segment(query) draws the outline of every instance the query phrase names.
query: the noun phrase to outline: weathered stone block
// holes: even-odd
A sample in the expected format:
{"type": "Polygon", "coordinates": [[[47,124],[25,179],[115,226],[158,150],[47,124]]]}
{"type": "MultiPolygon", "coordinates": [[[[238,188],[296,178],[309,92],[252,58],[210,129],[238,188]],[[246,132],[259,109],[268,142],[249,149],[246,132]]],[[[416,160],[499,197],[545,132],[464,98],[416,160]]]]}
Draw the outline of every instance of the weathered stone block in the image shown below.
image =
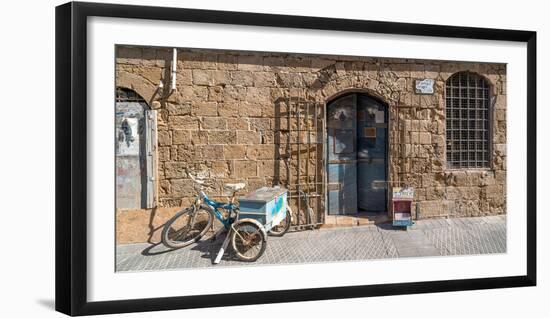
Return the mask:
{"type": "Polygon", "coordinates": [[[232,85],[249,87],[254,85],[254,79],[251,71],[232,71],[231,74],[231,83],[232,85]]]}
{"type": "Polygon", "coordinates": [[[260,71],[264,70],[263,61],[263,57],[259,55],[240,55],[237,57],[238,63],[238,70],[255,71],[260,71]]]}
{"type": "Polygon", "coordinates": [[[277,82],[281,84],[280,85],[284,87],[295,88],[300,88],[304,87],[304,85],[303,78],[301,73],[293,73],[281,72],[276,74],[277,78],[277,82]]]}
{"type": "Polygon", "coordinates": [[[214,83],[213,72],[208,70],[194,69],[192,72],[193,84],[196,85],[206,86],[210,86],[214,85],[214,83]]]}
{"type": "Polygon", "coordinates": [[[176,156],[174,160],[178,161],[191,163],[201,157],[198,154],[198,147],[197,147],[192,144],[182,144],[172,148],[172,156],[176,156]]]}
{"type": "Polygon", "coordinates": [[[295,72],[307,72],[311,71],[311,60],[310,58],[287,56],[285,59],[285,65],[295,72]]]}
{"type": "Polygon", "coordinates": [[[177,129],[191,129],[191,130],[200,128],[199,127],[199,121],[197,117],[187,116],[169,116],[168,123],[170,127],[170,128],[177,129]]]}
{"type": "Polygon", "coordinates": [[[495,116],[494,118],[495,120],[504,121],[506,120],[506,110],[504,109],[495,109],[495,113],[494,111],[495,116]]]}
{"type": "Polygon", "coordinates": [[[218,114],[218,110],[217,103],[215,102],[196,102],[192,104],[192,115],[195,116],[217,116],[218,114]]]}
{"type": "Polygon", "coordinates": [[[248,117],[260,117],[262,113],[262,108],[257,104],[255,104],[251,102],[245,102],[247,103],[243,103],[239,104],[239,106],[238,110],[239,116],[248,117]]]}
{"type": "Polygon", "coordinates": [[[223,155],[225,159],[245,159],[246,155],[246,146],[244,145],[224,145],[223,151],[223,155]]]}
{"type": "Polygon", "coordinates": [[[181,52],[177,55],[179,59],[183,60],[183,67],[189,69],[213,70],[217,68],[217,55],[212,52],[205,53],[193,52],[181,52]]]}
{"type": "Polygon", "coordinates": [[[495,97],[496,99],[495,103],[494,108],[497,109],[505,110],[506,108],[506,95],[498,95],[495,97]]]}
{"type": "Polygon", "coordinates": [[[311,63],[311,67],[312,71],[319,71],[335,64],[336,62],[335,60],[320,58],[315,58],[317,59],[313,59],[311,63]]]}
{"type": "Polygon", "coordinates": [[[419,135],[419,143],[425,145],[431,144],[431,133],[427,132],[420,132],[419,135]]]}
{"type": "Polygon", "coordinates": [[[208,98],[208,91],[207,87],[203,86],[181,86],[177,89],[176,93],[171,96],[175,95],[175,102],[180,103],[178,104],[183,104],[187,102],[195,102],[206,101],[208,98]]]}
{"type": "Polygon", "coordinates": [[[182,69],[178,69],[176,75],[177,85],[193,85],[193,80],[192,71],[190,70],[182,69]]]}
{"type": "Polygon", "coordinates": [[[210,172],[210,177],[215,178],[224,178],[229,176],[231,171],[230,168],[230,162],[226,161],[213,161],[212,164],[210,172]]]}
{"type": "Polygon", "coordinates": [[[217,70],[212,72],[212,76],[213,84],[215,85],[219,85],[223,86],[229,84],[231,80],[230,73],[226,71],[221,71],[217,70]]]}
{"type": "Polygon", "coordinates": [[[260,144],[261,142],[261,136],[259,132],[253,131],[246,131],[240,130],[238,131],[237,132],[237,144],[260,144]]]}
{"type": "Polygon", "coordinates": [[[236,117],[239,115],[240,105],[239,103],[228,102],[224,102],[219,104],[218,109],[219,116],[224,117],[236,117]]]}
{"type": "Polygon", "coordinates": [[[285,62],[283,57],[279,56],[267,56],[263,58],[263,64],[268,67],[272,68],[274,70],[279,71],[281,67],[283,67],[285,66],[285,62]]]}
{"type": "Polygon", "coordinates": [[[230,55],[225,53],[223,54],[218,54],[218,59],[217,63],[218,69],[223,70],[236,70],[237,68],[237,57],[234,55],[230,55]]]}
{"type": "Polygon", "coordinates": [[[187,178],[186,168],[187,170],[188,166],[189,165],[185,162],[166,162],[164,165],[164,174],[165,178],[170,179],[176,179],[187,178]]]}
{"type": "Polygon", "coordinates": [[[263,131],[272,129],[272,123],[271,119],[267,118],[251,118],[249,121],[250,125],[250,129],[257,131],[263,131]]]}
{"type": "Polygon", "coordinates": [[[420,143],[420,134],[417,132],[413,131],[409,133],[409,140],[405,139],[406,144],[407,143],[418,144],[420,143]]]}
{"type": "Polygon", "coordinates": [[[256,177],[257,175],[257,165],[256,161],[245,160],[243,161],[234,161],[234,168],[233,175],[236,177],[256,177]]]}
{"type": "Polygon", "coordinates": [[[259,172],[259,176],[262,177],[270,177],[276,175],[275,162],[274,160],[259,160],[258,162],[259,172]]]}
{"type": "Polygon", "coordinates": [[[199,156],[203,159],[207,159],[211,160],[219,158],[221,158],[223,154],[223,145],[203,145],[197,147],[198,153],[199,156]]]}
{"type": "Polygon", "coordinates": [[[181,104],[167,103],[166,107],[169,115],[190,115],[191,113],[191,103],[188,102],[181,104]]]}
{"type": "Polygon", "coordinates": [[[249,123],[247,118],[227,118],[227,126],[229,130],[249,130],[249,123]]]}
{"type": "Polygon", "coordinates": [[[235,131],[225,130],[221,130],[219,131],[207,131],[208,139],[208,143],[211,144],[231,144],[236,142],[237,140],[237,135],[235,131]]]}
{"type": "Polygon", "coordinates": [[[176,196],[193,196],[196,192],[194,188],[193,183],[190,179],[173,179],[170,181],[171,187],[171,195],[176,196]]]}
{"type": "Polygon", "coordinates": [[[223,88],[219,86],[211,86],[213,87],[208,87],[208,101],[217,102],[223,102],[223,88]]]}
{"type": "Polygon", "coordinates": [[[206,144],[208,143],[208,133],[205,131],[191,131],[191,141],[193,145],[197,145],[206,144]]]}
{"type": "Polygon", "coordinates": [[[201,129],[225,130],[227,129],[227,121],[225,118],[221,117],[203,117],[200,123],[201,129]]]}
{"type": "Polygon", "coordinates": [[[171,159],[171,148],[169,147],[158,147],[157,151],[158,155],[158,160],[162,162],[163,161],[167,161],[171,159]]]}
{"type": "Polygon", "coordinates": [[[247,148],[247,152],[246,152],[248,160],[249,159],[275,159],[275,146],[277,145],[267,145],[261,144],[263,145],[249,145],[247,148]]]}
{"type": "Polygon", "coordinates": [[[422,218],[426,218],[438,216],[446,215],[447,211],[445,211],[443,203],[439,200],[434,200],[436,201],[426,201],[418,202],[419,217],[422,218]]]}
{"type": "Polygon", "coordinates": [[[229,103],[233,102],[244,101],[246,92],[246,87],[241,86],[237,86],[229,85],[224,87],[223,94],[223,99],[225,103],[229,103]]]}
{"type": "Polygon", "coordinates": [[[172,133],[172,140],[174,145],[185,144],[189,144],[191,141],[191,135],[190,130],[173,130],[172,133]]]}
{"type": "Polygon", "coordinates": [[[276,75],[272,72],[254,72],[252,78],[253,76],[253,85],[256,87],[273,87],[277,86],[276,75]]]}
{"type": "Polygon", "coordinates": [[[267,104],[271,103],[270,93],[270,89],[265,87],[259,88],[261,87],[249,87],[246,91],[245,101],[252,104],[267,104]]]}
{"type": "Polygon", "coordinates": [[[501,198],[505,196],[504,190],[502,185],[489,185],[484,188],[485,196],[487,198],[492,199],[501,198]]]}
{"type": "Polygon", "coordinates": [[[158,138],[158,144],[161,146],[167,146],[172,144],[172,137],[169,131],[158,131],[158,135],[157,140],[158,138]]]}
{"type": "Polygon", "coordinates": [[[170,180],[161,180],[159,183],[159,195],[166,195],[170,194],[171,190],[171,185],[169,181],[170,180]]]}

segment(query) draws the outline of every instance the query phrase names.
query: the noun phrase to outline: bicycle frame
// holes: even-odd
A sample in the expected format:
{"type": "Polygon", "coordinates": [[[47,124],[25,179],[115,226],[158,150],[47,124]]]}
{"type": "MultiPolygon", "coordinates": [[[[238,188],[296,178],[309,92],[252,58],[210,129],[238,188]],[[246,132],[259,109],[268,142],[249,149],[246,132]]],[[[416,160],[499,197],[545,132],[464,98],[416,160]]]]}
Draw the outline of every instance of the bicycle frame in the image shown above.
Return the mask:
{"type": "Polygon", "coordinates": [[[208,196],[201,190],[198,195],[195,204],[196,208],[200,207],[201,202],[203,202],[207,205],[212,208],[214,216],[222,223],[225,229],[229,229],[231,225],[235,220],[231,214],[235,211],[237,207],[233,202],[227,203],[223,203],[214,201],[208,198],[208,196]],[[221,208],[229,211],[227,218],[224,218],[222,212],[218,209],[221,208]]]}

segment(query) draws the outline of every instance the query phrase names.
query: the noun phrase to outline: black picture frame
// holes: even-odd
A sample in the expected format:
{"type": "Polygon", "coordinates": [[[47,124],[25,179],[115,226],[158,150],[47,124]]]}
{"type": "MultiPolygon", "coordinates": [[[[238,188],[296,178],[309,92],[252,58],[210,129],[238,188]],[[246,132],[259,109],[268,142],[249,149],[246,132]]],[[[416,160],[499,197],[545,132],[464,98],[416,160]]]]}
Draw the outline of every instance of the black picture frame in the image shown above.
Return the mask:
{"type": "Polygon", "coordinates": [[[526,286],[536,286],[536,32],[511,30],[340,19],[316,17],[265,14],[159,7],[71,2],[56,7],[56,92],[56,238],[56,310],[69,315],[85,315],[255,304],[392,295],[427,293],[526,286]],[[521,276],[452,280],[341,287],[252,292],[229,294],[171,297],[92,302],[87,302],[87,223],[86,218],[87,196],[87,74],[86,70],[87,52],[87,18],[92,16],[140,19],[196,22],[258,26],[361,32],[388,34],[523,42],[527,44],[527,189],[527,259],[527,275],[521,276]]]}

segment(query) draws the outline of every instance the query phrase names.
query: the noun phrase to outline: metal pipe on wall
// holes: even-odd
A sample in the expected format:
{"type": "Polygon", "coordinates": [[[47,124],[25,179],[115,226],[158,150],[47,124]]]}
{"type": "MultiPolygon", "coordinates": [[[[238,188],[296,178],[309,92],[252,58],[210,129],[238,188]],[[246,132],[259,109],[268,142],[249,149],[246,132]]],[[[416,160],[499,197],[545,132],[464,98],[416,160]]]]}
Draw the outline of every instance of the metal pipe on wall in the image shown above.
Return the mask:
{"type": "Polygon", "coordinates": [[[176,79],[177,61],[177,49],[175,48],[173,48],[173,54],[172,69],[171,88],[171,90],[172,92],[176,90],[176,79]]]}

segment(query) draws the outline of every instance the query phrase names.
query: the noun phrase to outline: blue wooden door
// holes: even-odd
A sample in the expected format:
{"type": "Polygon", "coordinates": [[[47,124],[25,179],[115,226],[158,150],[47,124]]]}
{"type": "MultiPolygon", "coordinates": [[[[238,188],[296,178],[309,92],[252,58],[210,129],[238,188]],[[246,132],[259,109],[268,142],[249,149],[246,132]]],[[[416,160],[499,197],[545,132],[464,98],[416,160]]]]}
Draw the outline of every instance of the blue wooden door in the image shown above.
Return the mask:
{"type": "Polygon", "coordinates": [[[386,210],[387,146],[387,107],[374,99],[362,94],[350,94],[336,100],[327,106],[327,127],[328,213],[332,215],[338,215],[355,214],[362,211],[379,212],[386,210]]]}
{"type": "Polygon", "coordinates": [[[387,107],[376,100],[366,95],[358,95],[357,100],[357,112],[358,116],[357,125],[357,185],[358,205],[359,211],[378,212],[386,211],[387,207],[386,203],[387,197],[386,189],[387,171],[387,107]]]}
{"type": "Polygon", "coordinates": [[[330,215],[357,214],[357,178],[356,174],[357,166],[356,136],[357,134],[356,95],[352,94],[341,98],[328,105],[327,114],[327,142],[328,172],[328,211],[330,215]]]}

